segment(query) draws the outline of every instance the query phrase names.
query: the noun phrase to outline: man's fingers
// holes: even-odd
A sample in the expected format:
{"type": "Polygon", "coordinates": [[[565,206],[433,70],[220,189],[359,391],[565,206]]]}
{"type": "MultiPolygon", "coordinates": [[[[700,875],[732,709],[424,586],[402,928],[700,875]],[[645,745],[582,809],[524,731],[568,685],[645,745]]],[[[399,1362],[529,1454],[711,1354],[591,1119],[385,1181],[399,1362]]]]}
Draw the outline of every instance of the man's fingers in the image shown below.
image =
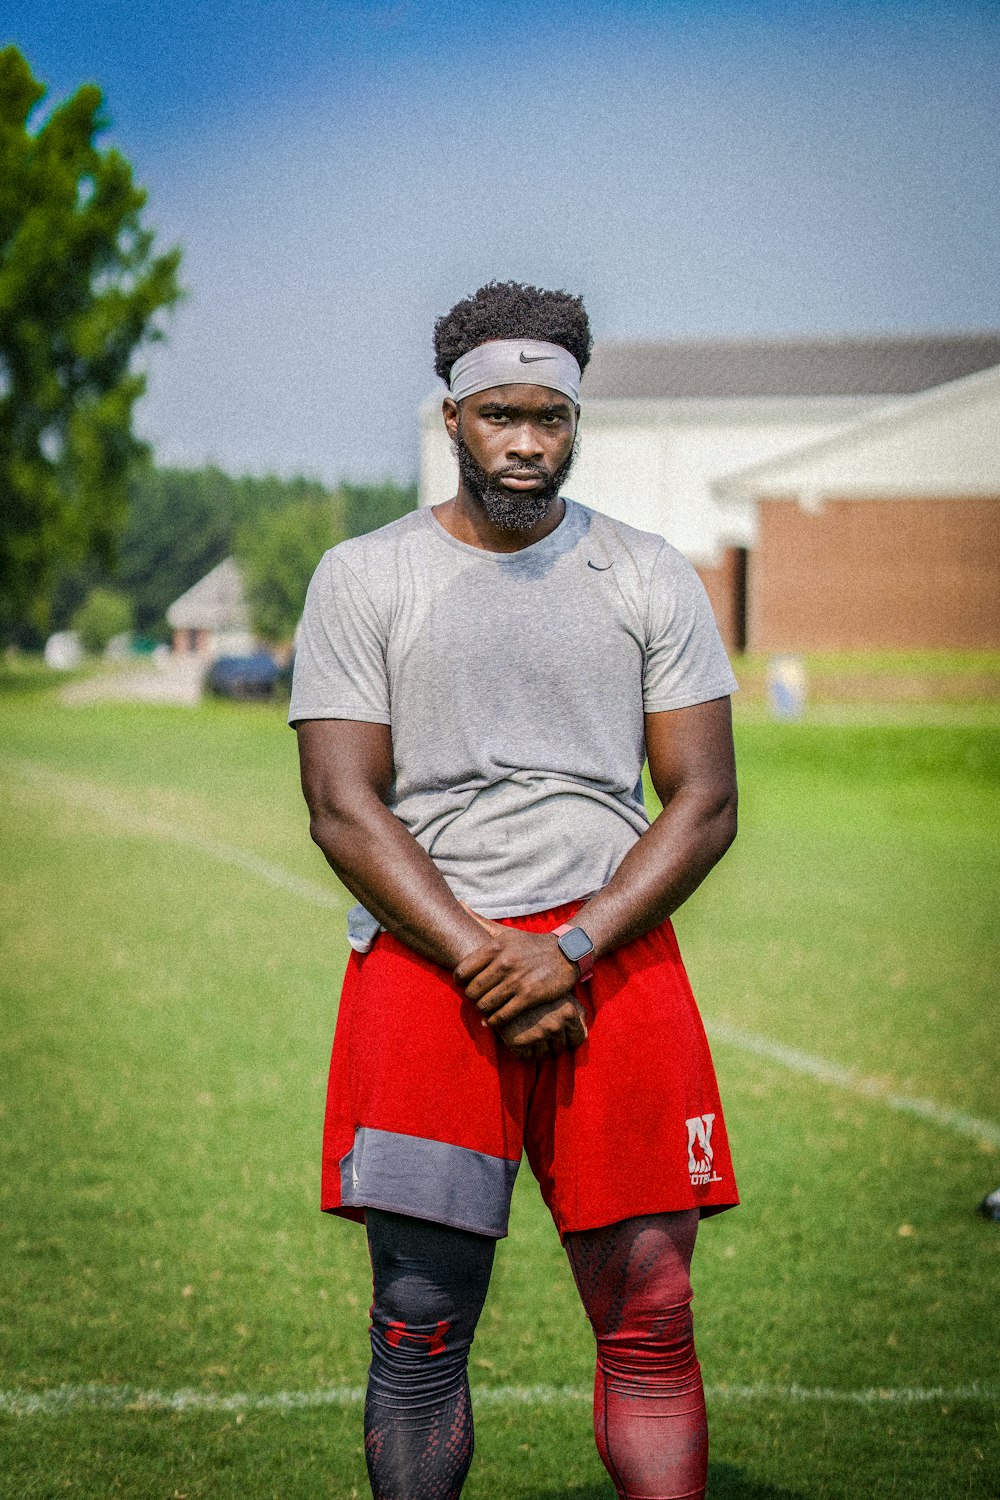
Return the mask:
{"type": "Polygon", "coordinates": [[[569,1044],[574,1048],[580,1045],[587,1039],[588,1033],[586,1025],[578,1016],[569,1021],[566,1028],[569,1044]]]}
{"type": "Polygon", "coordinates": [[[494,946],[490,944],[476,949],[464,956],[456,966],[453,972],[457,982],[464,985],[482,970],[488,966],[495,954],[494,946]]]}
{"type": "MultiPolygon", "coordinates": [[[[539,1008],[539,1002],[524,999],[518,995],[515,988],[501,983],[494,990],[479,1001],[477,1007],[489,1026],[495,1029],[502,1029],[520,1017],[539,1008]]],[[[586,1037],[587,1030],[584,1012],[574,997],[570,996],[560,1003],[573,1006],[573,1034],[583,1041],[586,1037]]],[[[567,1014],[560,1014],[557,1021],[560,1026],[568,1021],[567,1014]]],[[[542,1002],[548,1015],[553,1002],[542,1002]]]]}
{"type": "Polygon", "coordinates": [[[477,1007],[484,1016],[487,1025],[495,1029],[501,1029],[526,1012],[535,1008],[538,1002],[520,1000],[509,992],[505,994],[498,991],[496,997],[488,996],[479,1002],[477,1007]]]}
{"type": "Polygon", "coordinates": [[[576,1000],[570,997],[556,1006],[535,1007],[540,1013],[536,1015],[529,1011],[500,1028],[501,1039],[522,1060],[539,1060],[542,1056],[559,1054],[567,1050],[573,1050],[587,1039],[587,1026],[584,1012],[576,1000]]]}
{"type": "MultiPolygon", "coordinates": [[[[550,1030],[556,1029],[560,1023],[557,1022],[555,1028],[547,1019],[550,1014],[550,1002],[543,1003],[545,1008],[539,1006],[538,1002],[526,1001],[515,994],[504,996],[504,1002],[485,1017],[486,1024],[493,1029],[502,1030],[520,1018],[529,1017],[537,1010],[544,1010],[537,1022],[529,1023],[532,1040],[537,1035],[548,1035],[550,1030]]],[[[486,1002],[480,1002],[479,1008],[482,1013],[487,1009],[486,1002]]],[[[493,1004],[492,997],[488,997],[493,1004]]]]}
{"type": "Polygon", "coordinates": [[[466,987],[465,992],[468,999],[474,1003],[481,1014],[486,1017],[515,995],[517,988],[516,981],[499,965],[490,965],[474,977],[466,987]]]}

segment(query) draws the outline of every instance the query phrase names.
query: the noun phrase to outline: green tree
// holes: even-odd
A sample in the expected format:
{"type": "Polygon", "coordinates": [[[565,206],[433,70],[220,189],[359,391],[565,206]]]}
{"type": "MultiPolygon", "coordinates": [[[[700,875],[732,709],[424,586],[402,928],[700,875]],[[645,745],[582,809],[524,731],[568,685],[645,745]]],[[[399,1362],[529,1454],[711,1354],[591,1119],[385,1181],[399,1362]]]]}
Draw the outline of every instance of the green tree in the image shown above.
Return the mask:
{"type": "Polygon", "coordinates": [[[178,298],[179,249],[154,257],[152,233],[140,222],[147,195],[133,182],[131,165],[115,149],[99,150],[94,139],[106,126],[100,89],[85,84],[32,131],[31,119],[45,92],[17,47],[0,50],[0,637],[27,623],[46,627],[53,582],[61,567],[90,559],[107,568],[126,516],[128,472],[141,447],[132,432],[132,407],[145,388],[144,376],[132,368],[133,355],[144,342],[162,336],[155,317],[178,298]]]}
{"type": "Polygon", "coordinates": [[[236,481],[214,466],[198,470],[160,469],[144,463],[134,468],[129,480],[129,516],[121,540],[115,582],[134,601],[137,630],[152,634],[164,627],[167,606],[232,552],[237,520],[236,481]]]}
{"type": "Polygon", "coordinates": [[[402,486],[388,481],[378,485],[361,485],[343,484],[340,491],[343,503],[344,531],[346,537],[360,536],[392,522],[417,507],[417,484],[402,486]]]}
{"type": "Polygon", "coordinates": [[[86,600],[73,616],[72,625],[79,634],[83,645],[88,652],[97,653],[102,652],[114,636],[131,631],[133,624],[133,611],[130,601],[120,592],[97,586],[89,594],[86,600]]]}
{"type": "MultiPolygon", "coordinates": [[[[62,569],[53,594],[52,627],[63,628],[93,588],[102,585],[120,590],[133,602],[137,632],[168,638],[164,613],[170,603],[234,550],[237,532],[288,506],[308,499],[339,512],[337,499],[317,481],[300,476],[285,479],[274,476],[232,476],[213,466],[196,469],[158,468],[148,461],[134,465],[129,475],[129,517],[120,539],[115,569],[102,569],[93,562],[62,569]]],[[[25,646],[41,644],[22,631],[25,646]]]]}
{"type": "Polygon", "coordinates": [[[277,645],[291,640],[302,611],[309,582],[322,554],[340,538],[341,530],[337,508],[329,499],[308,498],[297,500],[279,510],[261,513],[241,528],[237,538],[236,553],[243,575],[253,629],[264,639],[277,645]]]}

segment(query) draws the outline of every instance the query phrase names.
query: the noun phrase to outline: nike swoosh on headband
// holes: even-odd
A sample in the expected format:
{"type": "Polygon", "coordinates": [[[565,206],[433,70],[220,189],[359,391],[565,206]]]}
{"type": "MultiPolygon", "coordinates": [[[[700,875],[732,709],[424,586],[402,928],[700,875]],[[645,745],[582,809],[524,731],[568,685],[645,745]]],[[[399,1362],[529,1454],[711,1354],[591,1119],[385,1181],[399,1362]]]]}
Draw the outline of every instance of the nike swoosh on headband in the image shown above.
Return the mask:
{"type": "Polygon", "coordinates": [[[540,384],[565,395],[576,405],[579,400],[580,368],[574,356],[562,346],[522,334],[514,340],[488,340],[457,358],[451,369],[449,383],[451,396],[457,402],[483,390],[508,384],[540,384]],[[545,367],[530,370],[526,367],[535,364],[545,367]]]}
{"type": "Polygon", "coordinates": [[[597,564],[590,560],[588,560],[588,567],[596,571],[605,571],[611,568],[612,564],[603,565],[603,566],[597,564]]]}

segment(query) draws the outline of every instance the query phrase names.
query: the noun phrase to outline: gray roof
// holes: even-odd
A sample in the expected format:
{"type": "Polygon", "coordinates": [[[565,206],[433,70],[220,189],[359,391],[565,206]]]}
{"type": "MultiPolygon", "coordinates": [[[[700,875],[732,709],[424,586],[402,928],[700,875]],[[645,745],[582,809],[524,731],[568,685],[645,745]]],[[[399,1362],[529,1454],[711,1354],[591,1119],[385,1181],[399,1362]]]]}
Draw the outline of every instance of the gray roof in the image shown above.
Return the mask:
{"type": "Polygon", "coordinates": [[[712,339],[596,344],[582,382],[581,399],[598,398],[626,399],[771,398],[902,395],[915,393],[1000,363],[1000,331],[979,333],[775,338],[771,339],[712,339]]]}
{"type": "Polygon", "coordinates": [[[247,630],[250,622],[239,568],[234,559],[229,556],[197,582],[169,606],[166,613],[168,624],[174,629],[247,630]]]}

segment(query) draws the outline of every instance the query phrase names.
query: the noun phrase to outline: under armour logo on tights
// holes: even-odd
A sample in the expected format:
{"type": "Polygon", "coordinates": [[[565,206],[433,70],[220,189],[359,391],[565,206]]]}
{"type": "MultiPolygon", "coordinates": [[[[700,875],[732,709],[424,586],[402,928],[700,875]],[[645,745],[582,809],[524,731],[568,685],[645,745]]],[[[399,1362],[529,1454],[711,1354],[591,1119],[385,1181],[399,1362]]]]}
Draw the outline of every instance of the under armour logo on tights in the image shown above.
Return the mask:
{"type": "Polygon", "coordinates": [[[445,1351],[444,1335],[452,1325],[447,1321],[439,1321],[432,1334],[408,1330],[404,1321],[389,1321],[386,1327],[386,1341],[391,1348],[398,1348],[404,1338],[418,1344],[426,1344],[428,1357],[445,1351]]]}

